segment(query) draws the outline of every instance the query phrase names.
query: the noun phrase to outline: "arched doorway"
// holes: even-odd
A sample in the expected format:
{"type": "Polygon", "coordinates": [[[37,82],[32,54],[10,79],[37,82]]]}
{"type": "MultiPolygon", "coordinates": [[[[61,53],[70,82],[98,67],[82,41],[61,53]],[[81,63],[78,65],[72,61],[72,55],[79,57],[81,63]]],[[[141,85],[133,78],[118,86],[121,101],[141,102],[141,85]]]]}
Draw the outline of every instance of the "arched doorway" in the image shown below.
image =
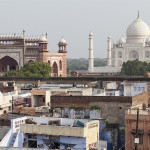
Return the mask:
{"type": "Polygon", "coordinates": [[[0,72],[4,72],[12,70],[14,70],[18,69],[18,64],[16,60],[8,56],[6,56],[0,59],[0,72]]]}
{"type": "Polygon", "coordinates": [[[50,60],[48,60],[48,63],[50,67],[51,65],[50,60]]]}
{"type": "Polygon", "coordinates": [[[130,60],[134,60],[139,59],[139,55],[137,51],[134,50],[130,52],[129,55],[130,60]]]}
{"type": "Polygon", "coordinates": [[[29,60],[28,63],[30,64],[34,62],[33,60],[29,60]]]}
{"type": "Polygon", "coordinates": [[[54,62],[53,65],[53,76],[58,76],[58,67],[56,62],[54,62]]]}

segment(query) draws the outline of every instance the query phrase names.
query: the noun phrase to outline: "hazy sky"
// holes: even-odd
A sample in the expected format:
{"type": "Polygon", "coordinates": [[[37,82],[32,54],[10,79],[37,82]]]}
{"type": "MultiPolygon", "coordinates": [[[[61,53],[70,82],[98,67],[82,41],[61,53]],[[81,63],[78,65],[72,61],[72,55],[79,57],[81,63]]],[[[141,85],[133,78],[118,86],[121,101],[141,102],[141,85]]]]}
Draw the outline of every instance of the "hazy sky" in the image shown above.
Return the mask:
{"type": "Polygon", "coordinates": [[[26,31],[26,35],[40,35],[48,33],[48,47],[49,51],[53,52],[57,52],[58,48],[57,44],[63,35],[68,44],[67,48],[68,52],[68,58],[79,58],[81,57],[88,58],[88,36],[90,31],[92,31],[94,36],[94,57],[106,58],[107,50],[107,36],[110,34],[115,43],[122,35],[126,37],[126,29],[131,22],[136,19],[137,15],[137,11],[140,10],[140,17],[150,26],[150,0],[0,0],[0,33],[6,34],[7,33],[21,33],[24,28],[26,31]]]}

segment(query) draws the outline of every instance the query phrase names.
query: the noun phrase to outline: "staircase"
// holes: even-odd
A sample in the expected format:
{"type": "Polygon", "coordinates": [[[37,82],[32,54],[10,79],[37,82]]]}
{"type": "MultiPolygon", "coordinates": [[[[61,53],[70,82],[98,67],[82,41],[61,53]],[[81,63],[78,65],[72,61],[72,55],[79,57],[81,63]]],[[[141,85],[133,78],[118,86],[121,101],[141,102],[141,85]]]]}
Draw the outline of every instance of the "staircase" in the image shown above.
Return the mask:
{"type": "Polygon", "coordinates": [[[16,139],[17,133],[13,133],[13,136],[10,144],[9,147],[13,147],[14,143],[16,139]]]}

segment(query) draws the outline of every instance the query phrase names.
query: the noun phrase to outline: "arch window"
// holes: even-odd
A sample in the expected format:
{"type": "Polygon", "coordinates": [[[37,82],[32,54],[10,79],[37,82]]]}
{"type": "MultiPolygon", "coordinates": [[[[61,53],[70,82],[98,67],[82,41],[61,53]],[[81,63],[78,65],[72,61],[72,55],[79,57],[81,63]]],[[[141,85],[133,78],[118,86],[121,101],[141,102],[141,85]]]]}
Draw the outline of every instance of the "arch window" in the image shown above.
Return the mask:
{"type": "Polygon", "coordinates": [[[6,56],[0,59],[0,71],[5,72],[5,71],[16,70],[18,65],[18,62],[14,59],[12,57],[6,56]]]}
{"type": "Polygon", "coordinates": [[[59,69],[62,70],[62,61],[60,59],[59,64],[59,69]]]}
{"type": "Polygon", "coordinates": [[[33,60],[29,60],[28,63],[30,64],[34,62],[33,60]]]}
{"type": "Polygon", "coordinates": [[[139,59],[139,55],[137,51],[132,51],[129,53],[129,57],[131,61],[132,60],[139,59]]]}
{"type": "Polygon", "coordinates": [[[56,62],[54,62],[53,65],[52,69],[53,67],[53,76],[58,76],[58,67],[56,62]]]}
{"type": "Polygon", "coordinates": [[[122,58],[122,52],[118,52],[118,58],[122,58]]]}
{"type": "Polygon", "coordinates": [[[145,58],[150,58],[150,54],[149,51],[146,51],[145,56],[145,58]]]}

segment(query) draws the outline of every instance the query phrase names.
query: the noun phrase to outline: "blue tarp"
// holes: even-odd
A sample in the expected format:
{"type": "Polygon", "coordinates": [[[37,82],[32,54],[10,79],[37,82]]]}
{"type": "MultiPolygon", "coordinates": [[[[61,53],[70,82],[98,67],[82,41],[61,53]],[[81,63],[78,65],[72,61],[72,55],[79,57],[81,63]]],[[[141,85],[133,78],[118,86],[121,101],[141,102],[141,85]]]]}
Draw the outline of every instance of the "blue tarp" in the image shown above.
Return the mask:
{"type": "Polygon", "coordinates": [[[82,123],[82,122],[78,120],[75,126],[78,127],[84,127],[84,123],[82,123]]]}

